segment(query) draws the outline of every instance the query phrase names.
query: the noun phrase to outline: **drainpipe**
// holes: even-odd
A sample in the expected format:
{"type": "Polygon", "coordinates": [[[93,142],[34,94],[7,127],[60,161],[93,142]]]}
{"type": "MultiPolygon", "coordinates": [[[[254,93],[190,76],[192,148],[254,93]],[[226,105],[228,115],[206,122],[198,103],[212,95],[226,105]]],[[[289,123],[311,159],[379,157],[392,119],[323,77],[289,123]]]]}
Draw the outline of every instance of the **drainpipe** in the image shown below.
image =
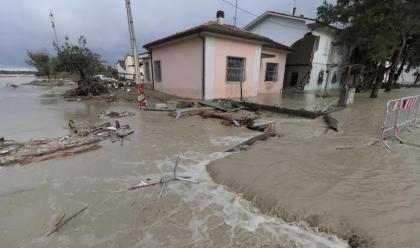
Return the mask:
{"type": "Polygon", "coordinates": [[[202,33],[199,33],[199,37],[201,38],[203,42],[202,55],[202,100],[205,100],[205,58],[206,60],[205,53],[206,46],[205,43],[205,36],[202,35],[202,33]]]}
{"type": "Polygon", "coordinates": [[[154,74],[153,59],[152,51],[150,49],[149,53],[150,51],[150,67],[152,79],[152,90],[155,90],[155,85],[154,74]]]}

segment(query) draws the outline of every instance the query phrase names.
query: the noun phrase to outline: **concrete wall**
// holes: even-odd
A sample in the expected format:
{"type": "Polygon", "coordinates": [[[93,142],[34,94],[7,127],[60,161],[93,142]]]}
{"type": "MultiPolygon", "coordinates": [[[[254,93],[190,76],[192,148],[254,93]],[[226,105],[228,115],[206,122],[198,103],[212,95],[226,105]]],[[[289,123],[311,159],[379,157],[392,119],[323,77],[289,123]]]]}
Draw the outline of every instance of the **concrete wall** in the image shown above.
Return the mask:
{"type": "Polygon", "coordinates": [[[153,48],[152,53],[153,61],[161,61],[162,82],[155,82],[155,89],[165,93],[182,97],[198,99],[202,99],[202,49],[203,43],[201,39],[197,37],[190,37],[159,47],[153,48]]]}
{"type": "Polygon", "coordinates": [[[240,86],[239,82],[226,82],[226,74],[227,56],[242,57],[246,58],[246,78],[242,85],[244,97],[256,96],[258,91],[260,62],[261,54],[261,45],[251,43],[213,36],[206,36],[206,87],[205,91],[206,99],[213,99],[236,98],[240,97],[240,86]]]}
{"type": "Polygon", "coordinates": [[[274,16],[270,16],[263,21],[257,24],[248,31],[265,36],[270,38],[277,42],[285,45],[290,46],[302,38],[305,34],[310,32],[310,29],[306,25],[304,20],[299,20],[282,17],[274,16]],[[277,24],[280,23],[281,25],[277,24]]]}
{"type": "Polygon", "coordinates": [[[261,53],[266,54],[274,55],[276,57],[268,58],[262,58],[260,65],[260,74],[258,88],[258,94],[279,94],[283,88],[285,73],[285,69],[287,54],[284,52],[280,52],[276,50],[270,49],[263,49],[261,53]],[[266,67],[267,63],[278,63],[278,67],[277,82],[271,82],[265,81],[265,77],[266,67]]]}

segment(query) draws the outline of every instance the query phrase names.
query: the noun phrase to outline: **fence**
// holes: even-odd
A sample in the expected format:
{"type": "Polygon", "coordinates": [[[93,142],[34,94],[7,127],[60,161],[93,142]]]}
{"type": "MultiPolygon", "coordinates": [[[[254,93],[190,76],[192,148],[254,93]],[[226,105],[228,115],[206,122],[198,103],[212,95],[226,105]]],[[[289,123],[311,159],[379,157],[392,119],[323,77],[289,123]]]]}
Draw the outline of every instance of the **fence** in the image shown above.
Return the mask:
{"type": "Polygon", "coordinates": [[[381,142],[390,150],[389,146],[384,140],[391,138],[396,138],[400,143],[404,143],[403,142],[402,138],[398,135],[401,130],[405,128],[411,131],[410,127],[419,127],[417,124],[417,119],[420,113],[420,95],[416,96],[411,96],[398,99],[389,100],[386,106],[385,115],[381,134],[380,139],[375,142],[381,142]]]}

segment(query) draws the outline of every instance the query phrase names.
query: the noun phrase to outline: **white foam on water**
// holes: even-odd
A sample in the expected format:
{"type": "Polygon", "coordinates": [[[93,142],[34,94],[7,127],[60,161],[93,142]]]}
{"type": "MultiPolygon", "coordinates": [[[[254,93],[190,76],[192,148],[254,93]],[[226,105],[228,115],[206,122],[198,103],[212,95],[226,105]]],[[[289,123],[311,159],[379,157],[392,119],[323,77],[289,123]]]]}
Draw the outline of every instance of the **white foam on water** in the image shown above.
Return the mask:
{"type": "MultiPolygon", "coordinates": [[[[199,184],[186,183],[180,182],[168,184],[166,191],[178,194],[186,204],[193,206],[194,211],[193,216],[189,226],[192,230],[195,241],[209,238],[206,233],[207,221],[211,216],[202,215],[212,209],[210,215],[222,218],[225,223],[231,227],[231,235],[234,236],[234,230],[243,229],[256,235],[265,235],[279,244],[292,244],[296,247],[312,247],[316,248],[323,247],[338,248],[349,247],[346,243],[335,236],[319,233],[303,226],[286,223],[281,219],[269,216],[262,213],[248,201],[228,190],[224,187],[213,182],[207,171],[207,165],[212,161],[228,156],[229,153],[218,152],[207,155],[200,154],[196,152],[187,152],[180,155],[179,168],[179,176],[189,176],[199,179],[199,184]],[[214,209],[220,209],[223,211],[218,211],[214,209]]],[[[173,167],[175,158],[168,158],[157,165],[164,172],[173,167]]]]}
{"type": "Polygon", "coordinates": [[[254,134],[249,134],[247,138],[247,136],[242,137],[236,136],[230,136],[214,137],[210,137],[210,143],[216,146],[230,146],[241,143],[256,135],[254,134]]]}

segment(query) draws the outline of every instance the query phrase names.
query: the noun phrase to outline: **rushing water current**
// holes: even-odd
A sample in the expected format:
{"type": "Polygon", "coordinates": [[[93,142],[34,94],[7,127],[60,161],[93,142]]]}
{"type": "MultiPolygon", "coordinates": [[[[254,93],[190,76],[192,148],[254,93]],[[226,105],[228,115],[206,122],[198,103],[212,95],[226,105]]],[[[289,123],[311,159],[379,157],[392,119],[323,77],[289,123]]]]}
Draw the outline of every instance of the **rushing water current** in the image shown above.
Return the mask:
{"type": "Polygon", "coordinates": [[[98,119],[99,112],[112,109],[118,111],[126,110],[136,112],[135,116],[119,120],[123,124],[129,124],[136,133],[122,144],[105,142],[101,149],[76,156],[22,166],[0,168],[0,247],[292,247],[348,247],[345,243],[333,236],[319,233],[298,223],[289,224],[280,219],[265,215],[239,196],[212,181],[206,170],[207,163],[230,155],[222,151],[256,134],[246,129],[221,126],[218,121],[190,118],[177,120],[163,113],[138,112],[132,105],[119,104],[111,105],[95,102],[67,102],[56,96],[63,89],[55,88],[36,88],[25,86],[14,88],[4,88],[5,82],[22,83],[22,78],[0,78],[0,98],[2,122],[0,126],[0,135],[7,139],[24,140],[65,136],[69,133],[65,126],[68,120],[88,120],[96,122],[107,121],[98,119]],[[128,191],[127,188],[149,179],[153,181],[170,174],[177,156],[180,156],[179,173],[199,179],[199,184],[176,182],[169,183],[162,198],[158,199],[159,187],[154,187],[128,191]],[[48,237],[46,235],[53,227],[58,217],[64,214],[69,216],[85,206],[89,206],[86,211],[68,223],[57,233],[48,237]]]}

